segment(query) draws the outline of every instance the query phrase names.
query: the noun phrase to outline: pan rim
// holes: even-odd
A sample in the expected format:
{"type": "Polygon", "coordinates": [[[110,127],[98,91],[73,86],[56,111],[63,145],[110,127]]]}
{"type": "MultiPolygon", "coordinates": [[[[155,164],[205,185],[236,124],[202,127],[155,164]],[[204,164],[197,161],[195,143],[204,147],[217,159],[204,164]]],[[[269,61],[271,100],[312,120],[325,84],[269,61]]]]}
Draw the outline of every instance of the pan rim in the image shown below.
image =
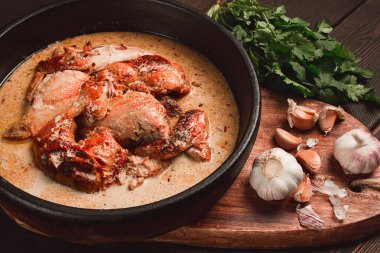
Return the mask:
{"type": "MultiPolygon", "coordinates": [[[[153,2],[170,6],[197,16],[210,23],[218,30],[224,34],[237,49],[249,72],[249,78],[253,95],[247,129],[242,135],[241,139],[237,142],[233,151],[225,161],[212,173],[204,179],[191,187],[179,193],[158,201],[138,206],[114,209],[92,209],[66,206],[45,200],[32,195],[18,188],[0,176],[0,193],[20,205],[34,211],[43,213],[61,219],[68,219],[76,221],[103,222],[106,220],[116,220],[128,216],[140,215],[143,213],[149,213],[167,206],[173,205],[203,190],[210,184],[219,178],[230,169],[233,164],[237,161],[254,137],[258,130],[260,114],[261,104],[260,92],[256,75],[252,64],[248,56],[238,41],[223,27],[214,21],[205,14],[186,5],[172,0],[145,0],[148,2],[153,2]]],[[[8,32],[29,19],[37,15],[62,6],[82,1],[80,0],[67,0],[62,2],[51,4],[31,12],[23,17],[12,22],[5,28],[0,31],[0,40],[8,32]]]]}

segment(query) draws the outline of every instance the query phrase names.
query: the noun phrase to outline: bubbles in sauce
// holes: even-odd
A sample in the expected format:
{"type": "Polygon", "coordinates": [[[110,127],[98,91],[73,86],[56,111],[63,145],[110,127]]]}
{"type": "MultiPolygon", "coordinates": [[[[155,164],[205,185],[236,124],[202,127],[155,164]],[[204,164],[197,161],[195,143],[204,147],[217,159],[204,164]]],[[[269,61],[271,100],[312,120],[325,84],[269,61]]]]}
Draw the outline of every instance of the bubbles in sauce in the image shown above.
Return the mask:
{"type": "MultiPolygon", "coordinates": [[[[114,185],[103,191],[90,194],[78,191],[55,182],[41,172],[34,163],[31,142],[16,143],[0,139],[0,175],[17,187],[35,196],[52,202],[75,207],[99,209],[110,209],[137,206],[154,202],[172,196],[185,190],[199,182],[208,176],[224,162],[233,150],[237,139],[238,127],[238,111],[232,94],[223,76],[209,60],[194,50],[177,42],[159,36],[139,33],[119,32],[112,32],[79,36],[58,42],[62,45],[76,45],[80,47],[87,41],[91,41],[94,46],[104,44],[124,44],[150,50],[182,66],[189,81],[193,82],[192,91],[188,94],[178,99],[178,103],[184,111],[198,108],[204,110],[208,116],[210,123],[210,130],[209,143],[213,149],[211,161],[203,163],[197,162],[184,154],[176,158],[170,167],[157,177],[147,179],[143,185],[132,191],[128,190],[126,184],[114,185]]],[[[2,85],[0,89],[0,136],[13,123],[20,119],[25,109],[25,98],[34,73],[34,69],[38,62],[49,57],[59,43],[55,43],[30,57],[16,69],[2,85]]]]}

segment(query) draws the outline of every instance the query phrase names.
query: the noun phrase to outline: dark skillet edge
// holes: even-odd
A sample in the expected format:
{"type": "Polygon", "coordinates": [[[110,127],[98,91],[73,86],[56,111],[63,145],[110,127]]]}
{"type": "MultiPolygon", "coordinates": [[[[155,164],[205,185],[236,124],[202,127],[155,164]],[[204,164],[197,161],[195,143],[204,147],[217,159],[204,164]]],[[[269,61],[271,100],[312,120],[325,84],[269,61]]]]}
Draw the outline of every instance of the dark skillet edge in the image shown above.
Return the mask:
{"type": "MultiPolygon", "coordinates": [[[[87,224],[96,223],[115,222],[128,216],[128,219],[132,219],[158,211],[164,211],[177,204],[185,202],[190,197],[195,198],[204,192],[221,182],[229,186],[224,189],[214,193],[212,202],[216,203],[232,183],[240,172],[249,154],[257,135],[259,123],[261,106],[260,93],[255,72],[247,54],[242,47],[232,36],[228,31],[201,12],[184,5],[171,0],[159,1],[153,0],[153,1],[175,6],[203,18],[206,22],[210,22],[232,42],[238,50],[250,72],[251,86],[253,93],[253,97],[251,105],[251,113],[247,130],[243,135],[240,141],[236,144],[236,148],[224,163],[214,172],[209,176],[197,184],[187,190],[168,198],[149,204],[137,207],[107,210],[98,210],[68,207],[43,200],[33,196],[19,189],[0,177],[0,193],[2,197],[2,205],[7,206],[17,206],[29,211],[31,215],[46,216],[48,221],[51,219],[64,222],[69,220],[73,223],[87,224]],[[235,169],[230,173],[226,173],[233,166],[241,168],[235,169]]],[[[61,3],[56,3],[40,9],[20,19],[1,31],[0,38],[7,32],[24,21],[38,14],[76,1],[69,0],[61,3]]],[[[184,220],[181,224],[169,225],[152,234],[147,234],[143,237],[147,238],[169,230],[194,220],[206,210],[202,210],[199,214],[194,215],[188,219],[184,220]]]]}

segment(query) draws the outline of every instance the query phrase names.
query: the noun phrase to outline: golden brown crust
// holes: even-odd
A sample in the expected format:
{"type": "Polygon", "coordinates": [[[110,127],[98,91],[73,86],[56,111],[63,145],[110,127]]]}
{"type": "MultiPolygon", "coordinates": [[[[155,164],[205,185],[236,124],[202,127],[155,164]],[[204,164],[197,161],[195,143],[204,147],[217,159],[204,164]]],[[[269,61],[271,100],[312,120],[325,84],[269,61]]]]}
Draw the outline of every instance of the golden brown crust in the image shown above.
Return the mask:
{"type": "Polygon", "coordinates": [[[173,135],[169,138],[156,140],[152,142],[146,143],[139,146],[135,149],[135,153],[139,155],[145,155],[160,159],[170,159],[191,148],[189,155],[200,161],[209,161],[211,158],[211,149],[207,143],[208,133],[208,120],[206,114],[200,110],[190,110],[181,116],[173,132],[173,135]]]}
{"type": "Polygon", "coordinates": [[[60,119],[56,119],[43,128],[34,139],[34,149],[35,159],[40,168],[50,177],[59,182],[83,191],[90,192],[98,191],[111,184],[117,180],[118,175],[123,169],[127,161],[128,151],[122,148],[113,138],[109,129],[102,127],[98,127],[88,133],[83,141],[76,142],[74,138],[74,134],[76,126],[72,118],[64,118],[60,119]]]}
{"type": "Polygon", "coordinates": [[[118,181],[118,175],[122,172],[132,174],[133,185],[137,186],[143,182],[145,178],[156,175],[169,165],[167,160],[186,151],[198,161],[210,161],[211,150],[207,143],[208,133],[208,122],[206,114],[199,110],[183,112],[174,99],[166,96],[159,102],[156,98],[175,92],[181,95],[190,92],[190,87],[181,66],[157,55],[140,55],[146,51],[141,49],[122,46],[108,45],[93,48],[88,42],[82,50],[74,46],[59,48],[50,59],[42,61],[38,64],[28,97],[30,104],[27,112],[22,121],[6,132],[5,137],[13,139],[22,139],[33,138],[33,147],[36,163],[46,175],[61,183],[82,191],[91,192],[99,191],[118,181]],[[135,159],[122,145],[138,144],[150,141],[138,147],[136,153],[144,156],[135,159]],[[80,133],[84,134],[83,139],[77,142],[75,138],[76,124],[73,119],[80,114],[80,133]],[[180,118],[173,133],[171,127],[168,115],[180,118]]]}

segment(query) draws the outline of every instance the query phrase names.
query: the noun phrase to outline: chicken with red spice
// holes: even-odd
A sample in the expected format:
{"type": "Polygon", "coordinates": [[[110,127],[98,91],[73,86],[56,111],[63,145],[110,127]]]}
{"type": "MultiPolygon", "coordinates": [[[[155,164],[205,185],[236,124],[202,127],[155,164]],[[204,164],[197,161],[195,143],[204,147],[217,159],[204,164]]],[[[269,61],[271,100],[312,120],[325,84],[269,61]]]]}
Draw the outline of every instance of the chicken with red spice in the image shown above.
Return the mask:
{"type": "Polygon", "coordinates": [[[190,85],[181,66],[151,52],[139,48],[122,45],[105,45],[94,47],[89,42],[81,49],[74,46],[58,48],[49,59],[42,61],[37,65],[34,79],[30,87],[26,112],[21,121],[15,124],[4,134],[5,138],[16,140],[32,138],[35,158],[38,167],[54,180],[82,191],[91,192],[99,191],[120,181],[121,176],[130,176],[128,189],[134,189],[143,183],[146,178],[157,175],[170,165],[171,160],[185,152],[199,162],[210,161],[212,150],[208,143],[209,132],[207,115],[201,110],[182,111],[172,94],[185,95],[191,91],[190,85]],[[173,117],[178,121],[172,127],[173,117]]]}

